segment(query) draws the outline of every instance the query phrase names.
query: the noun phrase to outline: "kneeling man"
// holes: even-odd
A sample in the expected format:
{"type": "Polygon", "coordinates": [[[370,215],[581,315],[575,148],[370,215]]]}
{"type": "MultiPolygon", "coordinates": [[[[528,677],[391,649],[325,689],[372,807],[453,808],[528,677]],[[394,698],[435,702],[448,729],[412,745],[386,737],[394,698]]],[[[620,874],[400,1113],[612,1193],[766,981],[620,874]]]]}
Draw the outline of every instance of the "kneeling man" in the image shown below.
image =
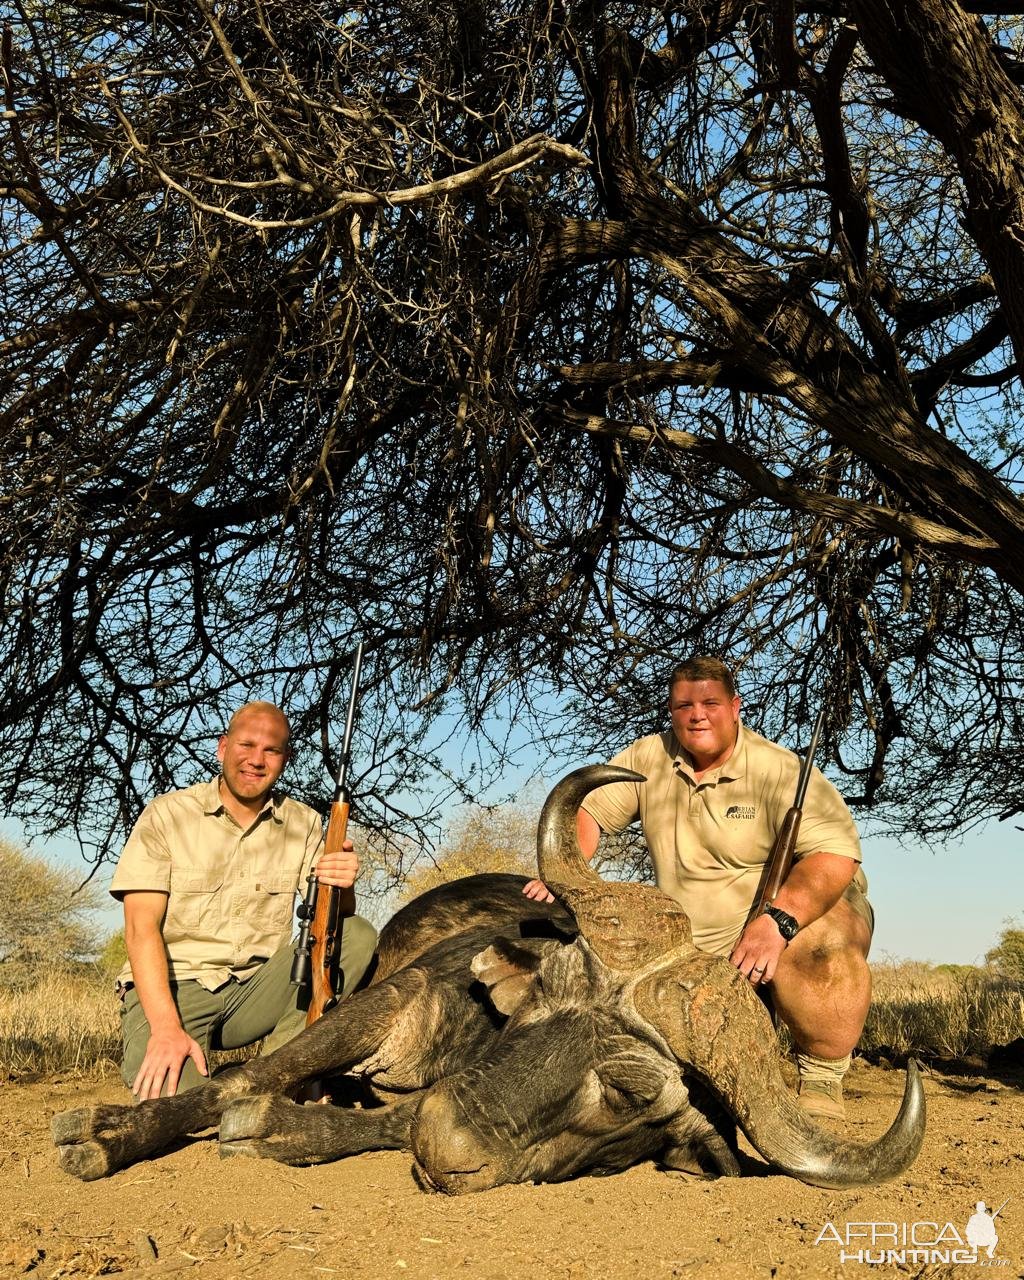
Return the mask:
{"type": "MultiPolygon", "coordinates": [[[[640,818],[659,889],[681,904],[691,921],[695,946],[727,957],[754,984],[768,989],[777,1013],[790,1029],[797,1053],[800,1104],[812,1115],[843,1119],[842,1080],[863,1027],[872,993],[867,960],[873,925],[858,836],[848,808],[836,789],[815,768],[808,785],[794,864],[778,895],[761,916],[745,924],[776,834],[793,800],[799,769],[798,757],[741,725],[740,702],[730,670],[715,658],[694,658],[674,668],[669,679],[670,731],[639,739],[610,762],[646,776],[646,783],[614,783],[590,794],[579,811],[577,829],[580,848],[588,860],[596,852],[601,831],[616,833],[640,818]]],[[[546,887],[535,879],[524,890],[531,898],[549,899],[546,887]]]]}
{"type": "MultiPolygon", "coordinates": [[[[350,840],[339,853],[321,855],[322,823],[316,811],[274,790],[289,757],[289,724],[283,713],[271,703],[253,702],[236,711],[217,747],[221,776],[157,798],[146,807],[129,837],[112,881],[111,894],[123,901],[127,960],[118,984],[122,1000],[123,1078],[139,1101],[193,1088],[208,1074],[206,1056],[211,1048],[237,1048],[267,1037],[264,1053],[279,1047],[304,1029],[309,996],[290,984],[295,895],[314,864],[320,884],[347,888],[353,884],[360,865],[350,840]]],[[[355,916],[344,923],[340,961],[346,995],[352,991],[371,961],[377,934],[368,922],[355,916]]]]}

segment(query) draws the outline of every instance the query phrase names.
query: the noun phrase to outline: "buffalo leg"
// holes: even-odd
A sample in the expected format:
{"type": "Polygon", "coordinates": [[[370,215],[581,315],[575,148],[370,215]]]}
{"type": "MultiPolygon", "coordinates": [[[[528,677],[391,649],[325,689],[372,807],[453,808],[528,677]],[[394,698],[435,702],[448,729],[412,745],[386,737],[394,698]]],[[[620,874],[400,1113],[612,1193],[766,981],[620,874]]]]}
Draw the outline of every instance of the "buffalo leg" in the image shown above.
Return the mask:
{"type": "Polygon", "coordinates": [[[285,1164],[304,1165],[324,1163],[364,1151],[408,1148],[410,1144],[410,1127],[422,1093],[400,1102],[379,1108],[353,1109],[314,1104],[300,1105],[280,1096],[270,1095],[242,1098],[231,1103],[223,1114],[220,1127],[220,1156],[244,1155],[271,1159],[285,1164]]]}
{"type": "Polygon", "coordinates": [[[183,1094],[126,1106],[103,1105],[59,1113],[52,1121],[52,1137],[59,1150],[59,1163],[65,1171],[85,1181],[104,1177],[142,1157],[153,1154],[183,1136],[215,1125],[226,1106],[237,1098],[259,1093],[287,1093],[307,1079],[347,1069],[378,1049],[400,1010],[422,990],[422,980],[415,970],[405,970],[383,983],[354,994],[276,1052],[248,1063],[183,1094]]]}
{"type": "Polygon", "coordinates": [[[101,1178],[154,1151],[160,1150],[179,1137],[214,1125],[221,1108],[221,1095],[229,1080],[225,1077],[223,1082],[209,1083],[177,1096],[146,1101],[136,1106],[101,1105],[58,1113],[51,1121],[52,1138],[58,1148],[60,1165],[67,1172],[85,1181],[101,1178]]]}

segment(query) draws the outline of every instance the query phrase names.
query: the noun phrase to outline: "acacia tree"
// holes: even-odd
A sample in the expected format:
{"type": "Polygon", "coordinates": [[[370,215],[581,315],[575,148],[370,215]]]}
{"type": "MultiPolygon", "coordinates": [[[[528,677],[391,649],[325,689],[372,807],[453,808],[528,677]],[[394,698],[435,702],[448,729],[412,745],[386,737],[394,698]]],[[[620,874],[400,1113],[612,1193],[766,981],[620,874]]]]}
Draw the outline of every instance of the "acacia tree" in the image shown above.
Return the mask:
{"type": "MultiPolygon", "coordinates": [[[[827,749],[850,796],[905,828],[934,832],[1024,804],[1019,772],[1024,506],[1020,497],[1020,273],[1024,244],[1019,6],[928,0],[686,0],[675,3],[367,3],[94,0],[20,7],[2,48],[8,147],[0,164],[5,282],[0,377],[3,782],[9,807],[114,838],[150,793],[206,763],[202,744],[240,697],[256,691],[288,705],[299,738],[329,758],[353,637],[369,637],[370,695],[362,716],[363,820],[378,826],[395,815],[375,808],[422,777],[432,716],[459,715],[472,730],[500,703],[552,748],[598,754],[657,722],[665,668],[684,650],[719,651],[739,666],[751,719],[790,740],[821,699],[829,706],[827,749]],[[538,689],[558,692],[564,717],[555,721],[538,689]]],[[[318,795],[317,760],[299,766],[299,793],[318,795]]]]}
{"type": "Polygon", "coordinates": [[[28,987],[39,981],[41,974],[71,969],[83,963],[100,948],[101,932],[97,916],[103,897],[95,884],[81,885],[81,875],[71,868],[52,864],[5,840],[0,838],[0,876],[5,887],[0,903],[0,989],[28,987]]]}

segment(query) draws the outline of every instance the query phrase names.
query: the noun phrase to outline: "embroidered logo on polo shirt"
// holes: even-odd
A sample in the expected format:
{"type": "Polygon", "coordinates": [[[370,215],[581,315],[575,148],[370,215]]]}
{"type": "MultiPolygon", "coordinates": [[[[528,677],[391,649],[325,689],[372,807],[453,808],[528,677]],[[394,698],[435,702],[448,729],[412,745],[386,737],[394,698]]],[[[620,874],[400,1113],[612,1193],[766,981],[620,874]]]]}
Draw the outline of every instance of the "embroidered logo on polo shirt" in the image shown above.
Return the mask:
{"type": "Polygon", "coordinates": [[[756,807],[744,805],[732,805],[726,810],[725,817],[748,820],[753,820],[756,816],[756,807]]]}

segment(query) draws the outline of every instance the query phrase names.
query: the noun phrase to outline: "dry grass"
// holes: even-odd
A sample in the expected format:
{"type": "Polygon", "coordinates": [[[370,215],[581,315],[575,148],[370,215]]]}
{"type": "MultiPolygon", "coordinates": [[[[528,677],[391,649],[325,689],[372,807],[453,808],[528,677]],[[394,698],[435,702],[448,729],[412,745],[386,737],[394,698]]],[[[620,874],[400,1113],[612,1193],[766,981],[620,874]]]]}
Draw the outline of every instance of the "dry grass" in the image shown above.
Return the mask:
{"type": "Polygon", "coordinates": [[[1024,982],[1001,977],[988,970],[966,966],[936,967],[912,962],[872,964],[873,998],[860,1046],[865,1051],[888,1049],[897,1054],[920,1053],[941,1058],[985,1057],[993,1046],[1006,1044],[1024,1034],[1024,982]]]}
{"type": "MultiPolygon", "coordinates": [[[[874,997],[860,1045],[862,1052],[883,1050],[898,1055],[917,1053],[940,1058],[985,1057],[990,1049],[1024,1035],[1024,984],[993,975],[990,971],[968,967],[946,969],[906,962],[873,965],[874,997]]],[[[93,974],[70,974],[60,971],[42,975],[31,989],[22,991],[0,990],[0,1078],[17,1079],[41,1074],[72,1073],[93,1076],[117,1072],[121,1054],[118,1009],[110,977],[93,974]]],[[[212,1055],[211,1066],[252,1055],[250,1049],[212,1055]]]]}
{"type": "Polygon", "coordinates": [[[0,988],[0,1073],[9,1079],[44,1073],[77,1073],[93,1075],[116,1071],[120,1056],[120,1035],[117,1003],[111,979],[92,974],[71,974],[60,970],[42,974],[34,985],[23,990],[0,988]]]}
{"type": "MultiPolygon", "coordinates": [[[[0,987],[0,1079],[20,1079],[47,1074],[80,1075],[92,1078],[118,1074],[121,1057],[120,1013],[112,978],[102,973],[70,973],[63,969],[43,974],[31,988],[18,990],[0,987]]],[[[249,1046],[245,1049],[210,1053],[210,1068],[253,1056],[258,1046],[249,1046]]]]}

